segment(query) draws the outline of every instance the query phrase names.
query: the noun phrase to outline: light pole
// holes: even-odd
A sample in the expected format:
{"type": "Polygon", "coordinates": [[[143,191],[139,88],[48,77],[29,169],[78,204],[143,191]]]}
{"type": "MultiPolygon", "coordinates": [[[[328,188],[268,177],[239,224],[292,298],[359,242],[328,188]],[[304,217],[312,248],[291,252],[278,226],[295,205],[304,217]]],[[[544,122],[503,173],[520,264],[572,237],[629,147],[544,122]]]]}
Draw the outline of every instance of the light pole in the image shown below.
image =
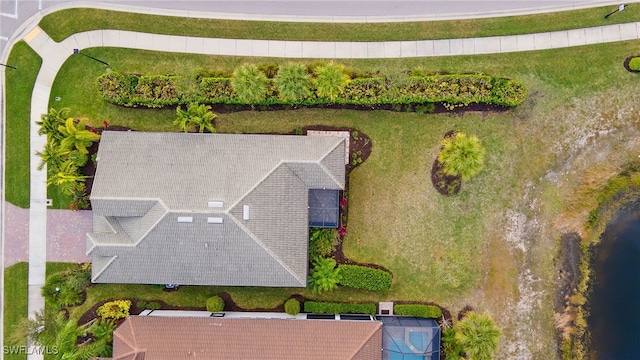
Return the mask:
{"type": "Polygon", "coordinates": [[[0,66],[2,66],[10,68],[14,70],[18,70],[16,69],[18,68],[10,65],[0,63],[0,66]]]}
{"type": "Polygon", "coordinates": [[[94,60],[99,62],[107,66],[111,66],[108,63],[91,56],[87,54],[82,53],[79,49],[74,49],[73,52],[75,54],[79,54],[94,60]]]}
{"type": "Polygon", "coordinates": [[[617,9],[610,13],[604,16],[604,19],[606,19],[613,14],[617,12],[620,12],[624,10],[626,6],[625,4],[621,4],[617,9]]]}

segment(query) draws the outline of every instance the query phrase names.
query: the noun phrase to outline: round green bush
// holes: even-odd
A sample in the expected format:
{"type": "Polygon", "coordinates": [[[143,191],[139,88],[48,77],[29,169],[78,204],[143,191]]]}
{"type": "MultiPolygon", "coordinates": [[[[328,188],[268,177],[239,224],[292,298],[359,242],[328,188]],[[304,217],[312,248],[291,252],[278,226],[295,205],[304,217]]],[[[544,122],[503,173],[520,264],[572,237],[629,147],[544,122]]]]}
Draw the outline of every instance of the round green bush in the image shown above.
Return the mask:
{"type": "Polygon", "coordinates": [[[640,57],[635,57],[631,59],[628,66],[630,67],[628,68],[634,71],[640,71],[640,57]]]}
{"type": "Polygon", "coordinates": [[[297,299],[293,298],[291,298],[286,301],[284,305],[285,311],[288,314],[293,316],[297,315],[300,311],[300,303],[297,299]]]}
{"type": "Polygon", "coordinates": [[[213,296],[213,297],[208,298],[206,302],[206,307],[207,311],[212,312],[219,312],[224,310],[225,305],[224,301],[221,297],[217,296],[213,296]]]}

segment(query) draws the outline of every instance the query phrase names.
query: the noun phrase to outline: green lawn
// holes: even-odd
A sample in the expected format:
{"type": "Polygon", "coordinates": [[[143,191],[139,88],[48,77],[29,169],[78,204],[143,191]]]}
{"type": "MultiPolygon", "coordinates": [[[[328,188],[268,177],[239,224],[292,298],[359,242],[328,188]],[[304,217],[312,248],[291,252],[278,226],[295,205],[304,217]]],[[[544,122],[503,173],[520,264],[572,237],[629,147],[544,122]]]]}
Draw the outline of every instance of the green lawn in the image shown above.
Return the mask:
{"type": "Polygon", "coordinates": [[[93,9],[70,9],[58,11],[44,17],[38,25],[56,41],[60,41],[77,32],[100,29],[112,29],[137,31],[153,33],[226,38],[245,38],[287,40],[342,41],[382,41],[436,39],[506,35],[570,29],[636,21],[640,20],[639,4],[628,4],[626,10],[605,20],[603,16],[616,8],[612,6],[535,15],[465,20],[395,23],[367,23],[363,24],[343,23],[312,23],[195,19],[127,13],[93,9]]]}
{"type": "Polygon", "coordinates": [[[36,78],[41,65],[42,60],[25,42],[21,41],[14,46],[8,58],[8,63],[16,66],[19,70],[6,69],[6,123],[5,184],[5,199],[18,207],[29,208],[30,158],[30,113],[31,97],[36,78]]]}
{"type": "MultiPolygon", "coordinates": [[[[4,270],[4,310],[3,315],[4,337],[4,345],[8,346],[12,345],[17,346],[26,345],[26,342],[14,344],[8,340],[10,335],[17,324],[23,319],[27,317],[28,295],[28,263],[22,262],[12,265],[4,270]]],[[[10,360],[26,359],[26,354],[5,354],[3,359],[10,360]]]]}

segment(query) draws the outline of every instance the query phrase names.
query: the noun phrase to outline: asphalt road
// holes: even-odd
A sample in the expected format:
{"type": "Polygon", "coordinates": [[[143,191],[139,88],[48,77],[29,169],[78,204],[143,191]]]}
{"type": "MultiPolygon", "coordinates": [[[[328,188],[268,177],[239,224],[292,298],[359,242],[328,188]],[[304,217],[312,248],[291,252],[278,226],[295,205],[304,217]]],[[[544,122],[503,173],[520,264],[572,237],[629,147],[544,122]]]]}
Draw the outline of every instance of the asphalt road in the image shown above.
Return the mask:
{"type": "MultiPolygon", "coordinates": [[[[379,0],[353,1],[318,0],[291,0],[279,1],[263,0],[259,1],[177,0],[144,1],[134,0],[105,0],[100,3],[156,8],[224,13],[274,15],[320,16],[330,18],[355,16],[384,17],[394,17],[406,15],[422,17],[426,19],[479,17],[503,14],[548,11],[556,9],[565,9],[577,7],[594,6],[607,3],[614,4],[611,0],[543,0],[539,1],[525,0],[497,0],[492,1],[474,0],[452,0],[448,1],[438,0],[388,1],[379,0]]],[[[4,54],[7,42],[27,19],[36,14],[66,3],[75,3],[79,6],[91,4],[90,2],[66,0],[0,0],[0,54],[4,54]]]]}

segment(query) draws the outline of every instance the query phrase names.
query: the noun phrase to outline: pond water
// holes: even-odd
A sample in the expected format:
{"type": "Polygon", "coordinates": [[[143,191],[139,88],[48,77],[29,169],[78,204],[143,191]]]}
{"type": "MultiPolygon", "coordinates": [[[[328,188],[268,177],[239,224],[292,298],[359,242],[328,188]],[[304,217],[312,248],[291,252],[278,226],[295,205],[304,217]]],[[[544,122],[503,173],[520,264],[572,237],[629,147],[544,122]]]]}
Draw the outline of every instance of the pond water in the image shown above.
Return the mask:
{"type": "Polygon", "coordinates": [[[588,319],[592,336],[592,358],[612,360],[640,359],[640,203],[621,211],[610,223],[603,234],[601,242],[596,252],[596,257],[594,263],[594,279],[593,288],[590,299],[590,318],[588,319]]]}

